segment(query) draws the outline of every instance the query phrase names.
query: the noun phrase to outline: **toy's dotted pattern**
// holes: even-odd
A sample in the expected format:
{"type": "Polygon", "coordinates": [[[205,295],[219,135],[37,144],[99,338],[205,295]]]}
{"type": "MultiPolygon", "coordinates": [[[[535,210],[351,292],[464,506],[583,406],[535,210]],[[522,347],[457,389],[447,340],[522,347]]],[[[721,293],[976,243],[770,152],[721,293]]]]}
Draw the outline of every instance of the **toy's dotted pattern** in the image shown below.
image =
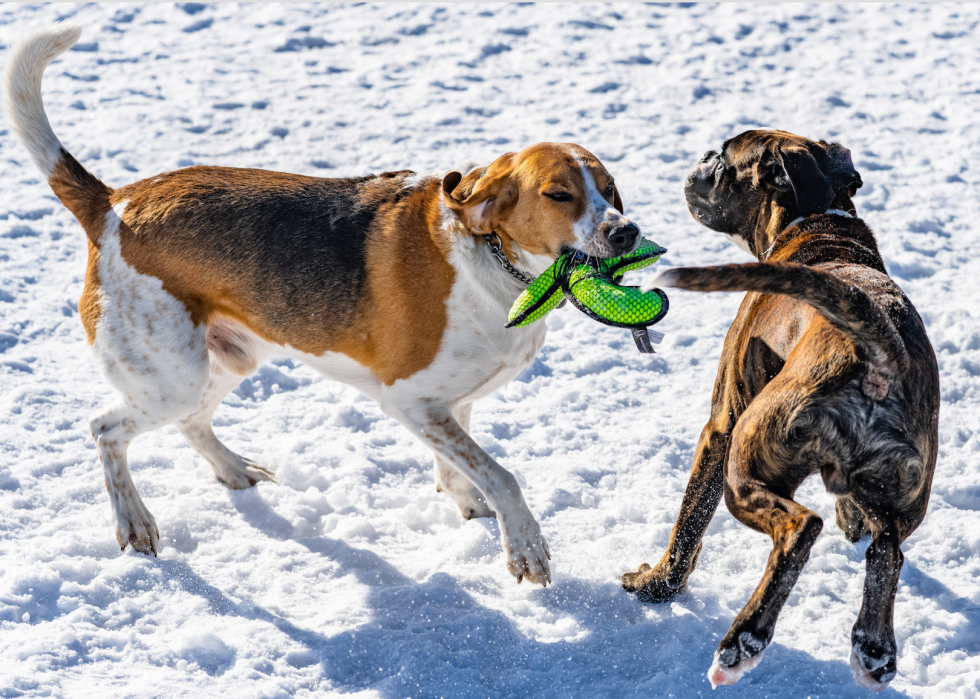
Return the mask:
{"type": "Polygon", "coordinates": [[[642,293],[638,288],[619,286],[617,282],[626,272],[644,268],[654,264],[665,250],[651,241],[642,238],[640,247],[630,254],[614,258],[579,262],[575,250],[561,256],[519,296],[510,310],[508,327],[525,327],[541,319],[560,304],[567,295],[573,304],[588,315],[601,322],[621,326],[646,326],[658,321],[665,312],[665,295],[658,290],[642,293]]]}
{"type": "Polygon", "coordinates": [[[579,302],[576,306],[584,306],[599,320],[626,326],[645,326],[657,320],[663,309],[663,298],[655,292],[642,292],[638,287],[623,287],[613,284],[590,267],[582,266],[573,272],[569,281],[569,286],[575,299],[579,302]]]}

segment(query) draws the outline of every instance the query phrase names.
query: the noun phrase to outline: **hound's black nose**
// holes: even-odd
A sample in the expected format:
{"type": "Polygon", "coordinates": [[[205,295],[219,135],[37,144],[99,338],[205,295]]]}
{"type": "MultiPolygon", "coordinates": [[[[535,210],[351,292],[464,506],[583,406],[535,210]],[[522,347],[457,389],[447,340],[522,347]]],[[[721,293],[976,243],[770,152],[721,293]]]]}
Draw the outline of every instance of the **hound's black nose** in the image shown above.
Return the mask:
{"type": "Polygon", "coordinates": [[[630,223],[611,229],[608,234],[608,241],[615,252],[622,254],[631,251],[640,234],[639,228],[634,223],[630,223]]]}

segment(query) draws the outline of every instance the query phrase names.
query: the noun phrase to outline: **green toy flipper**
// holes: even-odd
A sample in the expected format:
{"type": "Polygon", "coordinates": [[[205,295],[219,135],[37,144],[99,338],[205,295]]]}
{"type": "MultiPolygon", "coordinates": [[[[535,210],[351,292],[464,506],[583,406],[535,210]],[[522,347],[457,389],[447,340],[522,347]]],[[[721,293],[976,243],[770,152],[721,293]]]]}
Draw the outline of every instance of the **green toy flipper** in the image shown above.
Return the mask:
{"type": "Polygon", "coordinates": [[[612,277],[620,277],[627,272],[645,268],[657,262],[662,254],[668,251],[648,239],[641,238],[641,244],[633,253],[615,258],[600,260],[601,271],[612,277]]]}
{"type": "Polygon", "coordinates": [[[663,291],[656,289],[643,293],[636,287],[621,286],[617,283],[626,272],[644,268],[654,264],[666,250],[655,243],[644,238],[634,252],[614,258],[602,259],[587,256],[580,251],[574,250],[564,253],[518,297],[510,310],[506,327],[525,327],[541,319],[567,298],[580,310],[593,319],[611,326],[631,328],[646,335],[644,328],[661,320],[668,310],[668,300],[663,291]]]}
{"type": "Polygon", "coordinates": [[[660,321],[667,312],[669,304],[666,294],[661,289],[654,289],[649,292],[643,292],[638,287],[617,285],[608,277],[597,272],[592,268],[584,265],[576,268],[563,285],[563,290],[573,305],[593,319],[610,326],[632,328],[650,326],[660,321]]]}
{"type": "Polygon", "coordinates": [[[566,265],[558,263],[563,261],[566,256],[562,255],[519,296],[510,309],[506,327],[525,327],[540,319],[559,305],[565,296],[561,291],[561,275],[566,265]]]}

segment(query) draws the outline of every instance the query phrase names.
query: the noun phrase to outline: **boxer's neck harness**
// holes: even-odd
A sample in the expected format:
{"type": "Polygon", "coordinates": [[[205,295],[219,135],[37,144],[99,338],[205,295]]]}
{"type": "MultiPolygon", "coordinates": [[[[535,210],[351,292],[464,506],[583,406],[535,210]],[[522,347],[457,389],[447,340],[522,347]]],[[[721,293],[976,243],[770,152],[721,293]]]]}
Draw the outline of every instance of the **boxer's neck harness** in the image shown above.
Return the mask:
{"type": "Polygon", "coordinates": [[[857,218],[853,213],[839,209],[829,209],[824,212],[805,216],[801,216],[791,221],[788,225],[783,228],[779,235],[777,235],[767,250],[764,259],[768,260],[776,244],[780,239],[783,233],[787,230],[797,225],[808,218],[813,216],[832,215],[855,219],[857,218]]]}

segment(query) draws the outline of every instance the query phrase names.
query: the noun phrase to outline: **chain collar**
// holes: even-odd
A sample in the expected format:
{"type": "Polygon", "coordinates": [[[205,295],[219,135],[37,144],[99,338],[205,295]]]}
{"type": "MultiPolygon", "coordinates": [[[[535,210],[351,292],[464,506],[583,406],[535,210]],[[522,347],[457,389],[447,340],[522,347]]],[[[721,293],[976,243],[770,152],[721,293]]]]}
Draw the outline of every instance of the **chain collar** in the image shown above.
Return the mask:
{"type": "Polygon", "coordinates": [[[501,265],[503,269],[525,285],[529,286],[535,281],[535,277],[528,274],[516,268],[507,258],[503,250],[501,241],[497,233],[494,231],[490,234],[484,234],[483,237],[491,252],[501,265]]]}

